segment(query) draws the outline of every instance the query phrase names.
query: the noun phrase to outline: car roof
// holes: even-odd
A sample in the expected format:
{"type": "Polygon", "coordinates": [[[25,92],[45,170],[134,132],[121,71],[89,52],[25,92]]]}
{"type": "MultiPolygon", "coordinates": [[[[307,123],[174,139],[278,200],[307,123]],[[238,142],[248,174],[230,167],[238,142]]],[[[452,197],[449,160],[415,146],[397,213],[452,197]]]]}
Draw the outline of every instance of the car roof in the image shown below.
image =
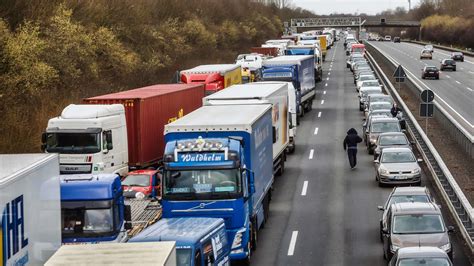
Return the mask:
{"type": "Polygon", "coordinates": [[[158,170],[148,169],[144,169],[142,170],[138,170],[130,171],[127,176],[132,175],[141,175],[139,174],[146,175],[152,175],[158,172],[158,170]]]}
{"type": "Polygon", "coordinates": [[[382,97],[383,96],[392,98],[391,97],[391,96],[386,94],[380,93],[378,94],[373,94],[369,95],[369,99],[371,97],[382,97]]]}
{"type": "Polygon", "coordinates": [[[418,202],[405,202],[401,203],[396,203],[391,205],[393,215],[394,214],[441,214],[439,207],[435,204],[434,203],[418,202]]]}
{"type": "Polygon", "coordinates": [[[382,133],[381,132],[380,137],[385,136],[403,136],[407,137],[406,136],[403,132],[384,132],[386,133],[382,133]]]}
{"type": "Polygon", "coordinates": [[[388,105],[392,105],[388,102],[384,101],[376,101],[374,102],[370,102],[370,105],[375,105],[379,104],[388,105]]]}
{"type": "Polygon", "coordinates": [[[423,68],[438,68],[435,66],[431,65],[427,65],[423,68]]]}
{"type": "Polygon", "coordinates": [[[439,257],[448,258],[447,254],[444,251],[437,247],[422,246],[420,247],[406,247],[398,249],[398,258],[402,259],[403,258],[407,258],[426,257],[439,257]]]}
{"type": "Polygon", "coordinates": [[[382,117],[380,118],[374,118],[372,122],[372,123],[377,122],[398,122],[398,119],[397,118],[389,117],[382,117]]]}
{"type": "Polygon", "coordinates": [[[386,147],[388,148],[384,148],[383,151],[384,153],[389,152],[409,152],[413,153],[411,149],[406,147],[386,147]]]}
{"type": "Polygon", "coordinates": [[[398,187],[394,188],[392,196],[395,195],[426,195],[427,189],[426,187],[420,187],[414,186],[412,187],[398,187]]]}

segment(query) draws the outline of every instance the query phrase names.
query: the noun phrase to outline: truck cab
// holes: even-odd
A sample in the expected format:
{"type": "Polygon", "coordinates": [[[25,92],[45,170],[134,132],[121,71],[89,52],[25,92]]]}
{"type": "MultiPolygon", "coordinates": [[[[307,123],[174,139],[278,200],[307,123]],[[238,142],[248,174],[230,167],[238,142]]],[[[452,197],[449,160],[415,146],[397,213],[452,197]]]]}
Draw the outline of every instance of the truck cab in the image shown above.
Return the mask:
{"type": "Polygon", "coordinates": [[[126,230],[129,224],[125,222],[130,220],[130,209],[125,207],[121,184],[119,175],[113,174],[107,174],[93,175],[87,174],[85,175],[61,175],[60,180],[61,206],[61,218],[62,240],[63,244],[86,243],[111,242],[121,242],[125,241],[127,235],[126,230]]]}
{"type": "Polygon", "coordinates": [[[176,241],[176,255],[177,265],[187,265],[191,266],[210,265],[230,265],[229,256],[229,245],[225,228],[224,220],[219,218],[209,218],[198,217],[194,218],[176,218],[162,219],[149,227],[128,241],[132,243],[143,242],[151,242],[172,241],[176,241]]]}
{"type": "Polygon", "coordinates": [[[77,105],[71,104],[64,109],[59,117],[50,119],[45,132],[42,136],[42,148],[48,153],[60,153],[60,174],[87,174],[116,173],[124,177],[128,170],[128,156],[127,131],[125,113],[123,105],[119,104],[105,105],[77,105]]]}

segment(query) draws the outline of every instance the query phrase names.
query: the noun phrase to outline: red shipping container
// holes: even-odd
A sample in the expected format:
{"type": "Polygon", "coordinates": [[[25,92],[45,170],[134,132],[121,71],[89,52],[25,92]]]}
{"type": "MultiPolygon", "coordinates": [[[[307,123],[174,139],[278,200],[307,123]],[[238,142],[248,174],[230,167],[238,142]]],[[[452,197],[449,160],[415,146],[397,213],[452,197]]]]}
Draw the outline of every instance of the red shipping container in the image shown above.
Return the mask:
{"type": "Polygon", "coordinates": [[[125,108],[128,140],[129,166],[132,167],[142,168],[155,164],[161,160],[164,152],[164,138],[163,133],[165,125],[201,107],[205,91],[203,84],[161,84],[130,90],[84,99],[83,102],[87,104],[123,104],[125,108]]]}

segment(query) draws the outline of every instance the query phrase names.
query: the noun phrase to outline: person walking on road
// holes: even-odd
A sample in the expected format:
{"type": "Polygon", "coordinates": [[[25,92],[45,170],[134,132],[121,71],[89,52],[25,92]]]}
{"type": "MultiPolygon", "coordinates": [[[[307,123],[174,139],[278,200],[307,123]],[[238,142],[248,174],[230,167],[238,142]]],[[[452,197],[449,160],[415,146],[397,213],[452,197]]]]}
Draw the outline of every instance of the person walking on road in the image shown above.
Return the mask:
{"type": "Polygon", "coordinates": [[[391,109],[391,111],[390,111],[393,117],[397,117],[397,114],[402,111],[397,105],[398,104],[394,103],[391,109]]]}
{"type": "Polygon", "coordinates": [[[352,128],[347,131],[347,135],[344,140],[343,143],[344,150],[347,150],[348,156],[349,161],[351,169],[354,169],[357,163],[356,154],[357,156],[357,144],[361,142],[362,142],[362,140],[360,136],[359,138],[357,131],[353,128],[352,128]]]}

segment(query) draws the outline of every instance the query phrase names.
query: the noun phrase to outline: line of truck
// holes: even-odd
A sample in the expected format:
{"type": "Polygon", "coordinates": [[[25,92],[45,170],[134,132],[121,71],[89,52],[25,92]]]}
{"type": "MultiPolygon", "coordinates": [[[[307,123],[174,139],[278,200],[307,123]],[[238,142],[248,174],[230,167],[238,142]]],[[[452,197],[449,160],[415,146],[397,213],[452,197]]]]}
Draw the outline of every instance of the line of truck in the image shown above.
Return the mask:
{"type": "MultiPolygon", "coordinates": [[[[268,218],[274,177],[284,174],[286,157],[296,149],[296,130],[301,116],[311,110],[316,88],[316,80],[321,77],[322,51],[319,40],[297,44],[288,39],[267,41],[267,46],[277,43],[285,43],[283,53],[276,47],[252,48],[254,52],[266,53],[261,65],[259,79],[243,85],[241,64],[202,65],[188,70],[179,71],[179,84],[162,84],[83,99],[83,104],[73,104],[66,107],[59,116],[50,119],[42,138],[43,155],[1,155],[0,188],[2,192],[0,206],[5,206],[4,213],[1,225],[0,258],[4,265],[23,265],[29,263],[44,263],[61,244],[81,249],[81,244],[120,242],[153,242],[167,240],[176,242],[173,248],[179,261],[186,261],[187,265],[228,265],[229,261],[240,260],[249,263],[252,250],[257,246],[257,234],[268,218]],[[184,238],[172,234],[184,228],[191,230],[184,238]],[[15,183],[31,183],[20,188],[15,183]],[[41,197],[32,199],[31,194],[41,197]],[[202,246],[208,239],[210,244],[202,246]]],[[[60,254],[66,256],[75,249],[69,247],[60,254]]]]}

